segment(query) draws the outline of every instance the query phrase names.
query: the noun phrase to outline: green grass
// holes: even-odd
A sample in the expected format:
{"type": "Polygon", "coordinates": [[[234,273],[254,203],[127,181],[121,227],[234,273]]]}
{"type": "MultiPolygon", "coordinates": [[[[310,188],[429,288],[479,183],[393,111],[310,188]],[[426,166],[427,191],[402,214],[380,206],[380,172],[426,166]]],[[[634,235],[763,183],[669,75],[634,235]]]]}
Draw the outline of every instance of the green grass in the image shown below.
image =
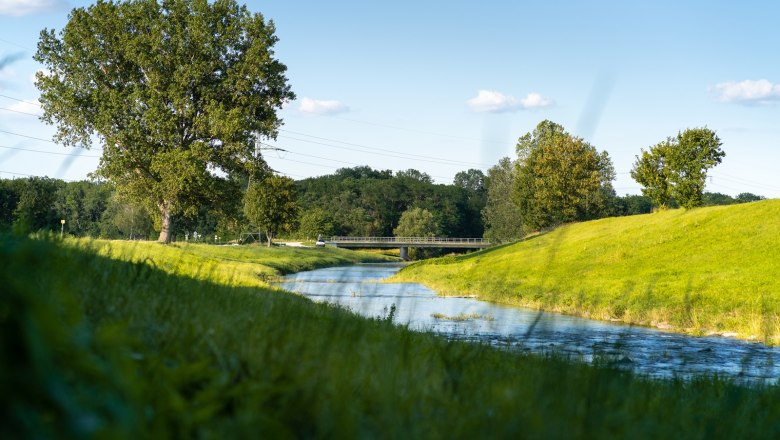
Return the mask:
{"type": "Polygon", "coordinates": [[[485,300],[595,318],[657,327],[694,334],[723,334],[775,343],[780,342],[780,217],[780,199],[740,205],[684,210],[674,210],[638,216],[605,219],[566,225],[546,234],[515,244],[458,257],[427,261],[406,267],[395,280],[422,282],[442,294],[471,294],[485,300]]]}
{"type": "Polygon", "coordinates": [[[81,239],[70,239],[64,242],[68,245],[90,250],[108,257],[125,261],[140,262],[151,265],[173,275],[179,275],[216,282],[225,285],[267,287],[266,281],[272,280],[280,275],[330,266],[353,264],[360,262],[380,262],[399,261],[396,259],[373,253],[347,250],[329,247],[312,248],[292,247],[270,247],[254,245],[238,246],[219,246],[200,244],[176,243],[165,246],[155,242],[81,239]]]}
{"type": "MultiPolygon", "coordinates": [[[[380,319],[369,320],[295,295],[256,286],[240,277],[226,277],[209,272],[214,279],[197,279],[181,266],[192,254],[218,253],[228,271],[243,252],[202,248],[150,246],[146,248],[155,261],[152,265],[137,248],[131,262],[96,253],[98,246],[0,236],[0,432],[0,438],[247,438],[525,438],[777,438],[780,434],[780,388],[773,386],[742,386],[710,377],[688,381],[643,379],[605,366],[591,366],[554,358],[525,355],[413,332],[380,319]]],[[[288,257],[288,250],[256,259],[271,267],[288,257]]]]}

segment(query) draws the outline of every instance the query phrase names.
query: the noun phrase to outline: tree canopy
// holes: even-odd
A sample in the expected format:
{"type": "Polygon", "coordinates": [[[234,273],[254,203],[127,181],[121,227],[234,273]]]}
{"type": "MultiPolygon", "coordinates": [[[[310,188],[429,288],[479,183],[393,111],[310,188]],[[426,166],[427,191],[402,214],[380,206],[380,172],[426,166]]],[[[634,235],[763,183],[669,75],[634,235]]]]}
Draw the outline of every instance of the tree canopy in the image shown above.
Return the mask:
{"type": "Polygon", "coordinates": [[[299,203],[304,213],[319,208],[329,213],[332,233],[336,235],[379,236],[390,236],[404,211],[412,207],[424,208],[434,215],[443,236],[454,237],[478,237],[482,235],[482,226],[479,213],[484,206],[482,191],[476,192],[454,185],[444,185],[432,183],[429,175],[416,170],[406,170],[394,174],[391,170],[374,170],[369,167],[342,168],[333,174],[296,181],[300,196],[299,203]]]}
{"type": "Polygon", "coordinates": [[[439,226],[431,212],[423,208],[415,207],[403,212],[399,221],[398,225],[394,230],[395,236],[402,237],[436,237],[439,232],[439,226]]]}
{"type": "Polygon", "coordinates": [[[631,176],[642,185],[642,192],[661,208],[665,208],[672,198],[684,208],[691,208],[703,205],[702,198],[708,170],[720,163],[725,155],[721,148],[722,143],[714,131],[705,127],[688,129],[646,150],[642,149],[631,171],[631,176]]]}
{"type": "Polygon", "coordinates": [[[522,220],[522,215],[513,195],[515,183],[515,176],[516,172],[515,165],[508,157],[503,157],[496,166],[489,168],[486,180],[487,194],[485,206],[481,213],[485,228],[484,237],[498,243],[519,239],[525,235],[522,220]]]}
{"type": "Polygon", "coordinates": [[[270,176],[260,182],[255,182],[250,185],[244,196],[244,212],[247,219],[256,227],[265,231],[269,248],[277,232],[293,231],[298,215],[298,206],[296,202],[296,186],[291,178],[277,176],[270,176]]]}
{"type": "Polygon", "coordinates": [[[571,221],[593,219],[604,215],[608,207],[608,198],[615,197],[611,182],[616,177],[610,158],[606,152],[599,153],[594,147],[582,139],[567,133],[561,125],[545,120],[538,124],[534,131],[519,138],[516,148],[518,157],[515,193],[517,203],[523,216],[523,223],[531,228],[540,229],[571,221]]]}
{"type": "Polygon", "coordinates": [[[268,169],[255,150],[255,140],[275,137],[281,121],[275,113],[287,101],[294,98],[285,76],[286,67],[274,58],[273,47],[277,40],[273,23],[237,4],[235,0],[137,0],[124,2],[100,0],[92,6],[74,9],[65,28],[58,34],[53,30],[42,30],[35,59],[47,69],[38,74],[36,84],[41,91],[42,119],[57,126],[56,141],[68,146],[90,147],[95,136],[104,149],[96,175],[114,183],[118,191],[159,214],[160,241],[169,242],[173,215],[193,213],[204,200],[213,200],[232,183],[229,177],[235,175],[261,177],[268,169]]]}

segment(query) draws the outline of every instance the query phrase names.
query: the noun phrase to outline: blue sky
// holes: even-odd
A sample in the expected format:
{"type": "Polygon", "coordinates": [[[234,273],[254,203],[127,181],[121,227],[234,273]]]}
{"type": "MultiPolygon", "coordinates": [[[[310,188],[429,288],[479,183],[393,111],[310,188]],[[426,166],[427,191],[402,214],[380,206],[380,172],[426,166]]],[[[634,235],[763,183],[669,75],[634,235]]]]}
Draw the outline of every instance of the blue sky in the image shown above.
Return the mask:
{"type": "MultiPolygon", "coordinates": [[[[285,124],[274,144],[286,152],[265,152],[271,167],[296,178],[328,174],[341,167],[360,165],[396,170],[414,168],[432,175],[437,182],[449,183],[456,172],[471,168],[486,170],[504,156],[514,156],[515,140],[546,118],[554,121],[611,155],[619,176],[615,184],[618,194],[639,194],[639,186],[627,175],[638,152],[686,128],[706,125],[720,135],[726,155],[722,164],[710,171],[707,190],[734,195],[745,191],[780,198],[780,59],[777,55],[780,31],[776,23],[780,8],[771,2],[582,2],[468,2],[248,1],[248,8],[274,21],[277,27],[276,56],[288,66],[288,79],[298,98],[281,111],[285,124]]],[[[97,152],[72,150],[47,142],[54,130],[36,120],[37,106],[11,99],[34,101],[38,96],[30,78],[39,67],[31,59],[41,28],[63,29],[70,9],[92,3],[78,0],[0,0],[0,58],[7,61],[0,75],[0,178],[40,174],[77,181],[97,166],[97,152]]]]}

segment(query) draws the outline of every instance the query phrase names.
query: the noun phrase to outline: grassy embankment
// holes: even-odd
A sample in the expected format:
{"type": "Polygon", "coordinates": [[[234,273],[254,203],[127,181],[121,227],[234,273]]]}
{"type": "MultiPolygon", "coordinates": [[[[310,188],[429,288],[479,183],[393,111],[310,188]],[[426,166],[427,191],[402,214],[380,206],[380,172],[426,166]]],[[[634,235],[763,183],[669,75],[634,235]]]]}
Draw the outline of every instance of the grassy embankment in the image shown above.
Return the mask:
{"type": "Polygon", "coordinates": [[[113,250],[96,253],[106,242],[69,244],[0,236],[0,438],[63,437],[160,438],[323,437],[346,438],[524,438],[777,438],[780,433],[780,388],[772,386],[742,386],[711,378],[680,381],[643,379],[613,369],[501,351],[481,345],[450,341],[397,327],[382,319],[370,320],[287,293],[259,287],[242,276],[224,276],[223,270],[237,270],[234,260],[289,267],[280,260],[307,258],[300,250],[274,250],[173,246],[110,243],[113,250]],[[193,269],[212,257],[214,252],[223,265],[207,271],[193,269]]]}
{"type": "Polygon", "coordinates": [[[281,275],[324,267],[351,264],[362,262],[390,262],[399,260],[381,254],[326,247],[321,248],[246,246],[217,246],[201,244],[176,243],[166,246],[162,246],[155,242],[136,242],[116,240],[68,239],[66,245],[87,249],[109,258],[133,262],[145,262],[170,274],[190,277],[195,279],[214,282],[229,286],[244,286],[267,287],[266,281],[281,275]]]}
{"type": "Polygon", "coordinates": [[[463,256],[420,262],[401,271],[395,280],[422,282],[442,294],[473,294],[485,300],[595,318],[657,327],[694,334],[718,333],[777,344],[780,340],[780,199],[742,205],[669,211],[637,216],[605,219],[566,225],[546,234],[518,243],[463,256]]]}

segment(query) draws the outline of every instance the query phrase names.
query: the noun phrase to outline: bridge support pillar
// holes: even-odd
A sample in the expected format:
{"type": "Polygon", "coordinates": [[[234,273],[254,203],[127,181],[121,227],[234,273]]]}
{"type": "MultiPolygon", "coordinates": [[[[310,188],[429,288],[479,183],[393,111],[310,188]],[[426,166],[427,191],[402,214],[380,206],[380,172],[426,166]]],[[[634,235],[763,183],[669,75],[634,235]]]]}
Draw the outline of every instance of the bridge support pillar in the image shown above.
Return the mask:
{"type": "Polygon", "coordinates": [[[403,261],[407,261],[409,260],[408,253],[408,247],[400,247],[400,256],[403,261]]]}

